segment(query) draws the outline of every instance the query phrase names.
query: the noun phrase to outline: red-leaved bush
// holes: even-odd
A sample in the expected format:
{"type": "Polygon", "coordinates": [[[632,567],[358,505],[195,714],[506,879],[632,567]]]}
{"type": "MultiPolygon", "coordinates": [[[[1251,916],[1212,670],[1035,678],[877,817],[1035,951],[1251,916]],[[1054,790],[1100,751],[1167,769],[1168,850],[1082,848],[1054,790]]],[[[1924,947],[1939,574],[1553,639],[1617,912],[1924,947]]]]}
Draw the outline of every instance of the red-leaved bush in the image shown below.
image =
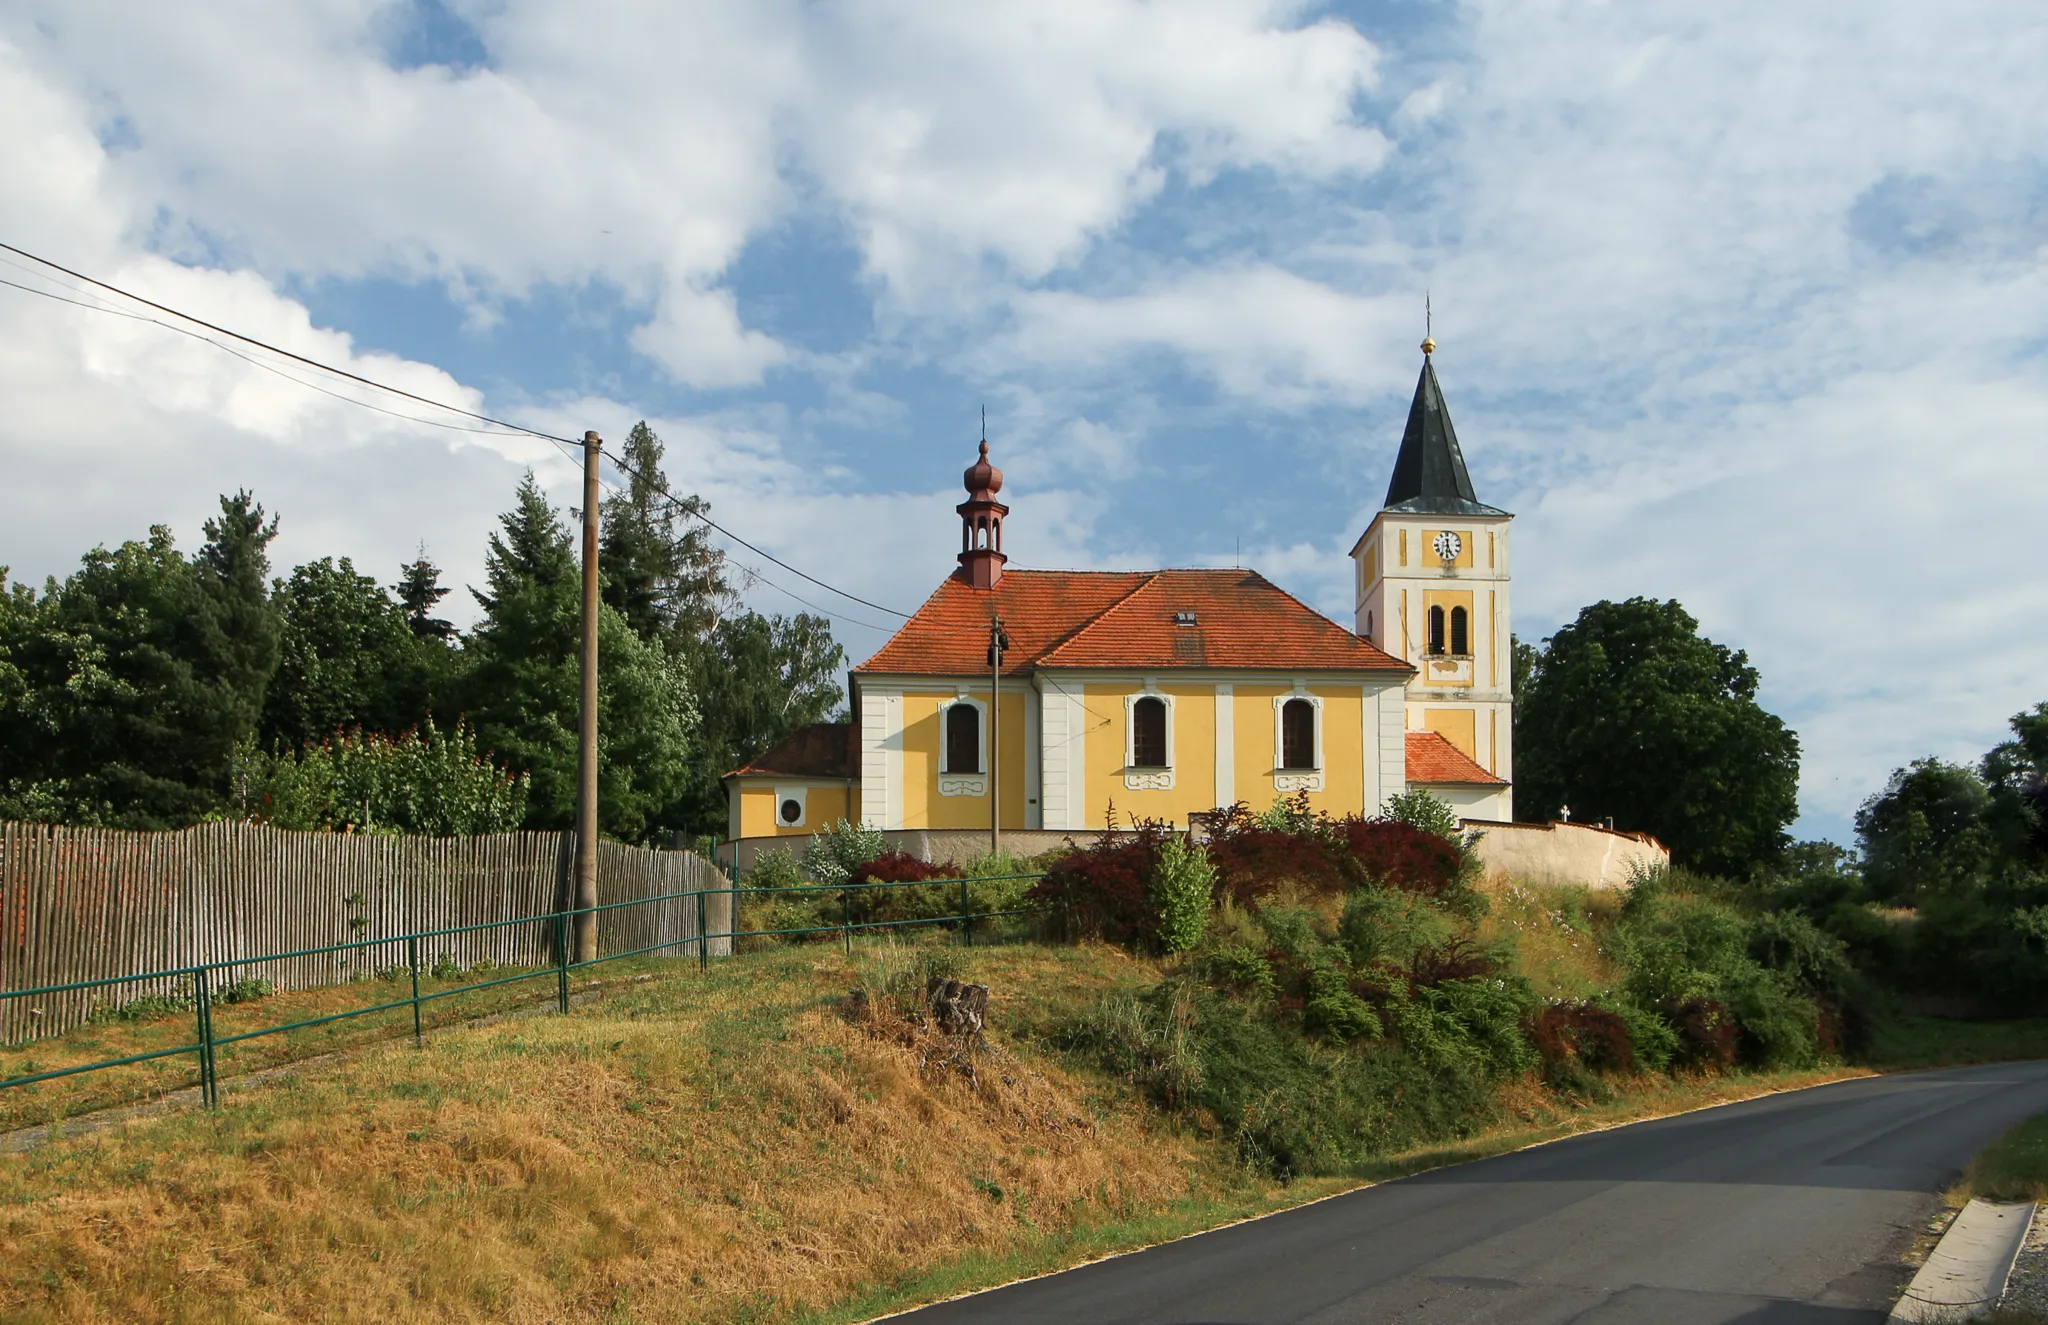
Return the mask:
{"type": "MultiPolygon", "coordinates": [[[[1333,818],[1309,809],[1305,794],[1285,804],[1282,824],[1260,819],[1242,802],[1199,816],[1207,855],[1216,870],[1216,893],[1254,907],[1287,884],[1306,896],[1340,896],[1359,887],[1394,888],[1449,902],[1462,886],[1467,858],[1459,844],[1394,819],[1333,818]]],[[[1157,937],[1157,912],[1149,893],[1160,847],[1171,827],[1155,821],[1134,821],[1131,832],[1101,839],[1062,858],[1027,895],[1062,916],[1070,930],[1126,944],[1152,943],[1157,937]]],[[[1492,963],[1475,950],[1440,953],[1441,980],[1491,972],[1492,963]]]]}
{"type": "Polygon", "coordinates": [[[1217,870],[1219,890],[1251,905],[1287,883],[1310,895],[1336,895],[1346,890],[1342,862],[1324,822],[1306,816],[1302,831],[1264,826],[1242,801],[1229,807],[1218,809],[1205,816],[1207,854],[1217,870]]]}
{"type": "Polygon", "coordinates": [[[1634,1070],[1635,1057],[1625,1022],[1616,1013],[1587,1003],[1560,1003],[1546,1006],[1530,1020],[1529,1036],[1546,1067],[1576,1063],[1595,1072],[1627,1073],[1634,1070]]]}
{"type": "Polygon", "coordinates": [[[1151,882],[1167,827],[1155,821],[1139,821],[1130,834],[1104,837],[1089,847],[1078,848],[1058,861],[1030,890],[1026,900],[1049,907],[1071,934],[1086,934],[1129,945],[1151,942],[1156,936],[1157,914],[1150,897],[1151,882]]]}
{"type": "Polygon", "coordinates": [[[931,864],[912,854],[900,851],[888,851],[874,857],[854,869],[850,877],[860,882],[891,883],[922,882],[945,875],[945,867],[931,864]]]}
{"type": "Polygon", "coordinates": [[[1458,883],[1466,860],[1458,844],[1394,819],[1366,819],[1354,816],[1336,821],[1332,826],[1355,873],[1355,881],[1438,897],[1458,883]]]}
{"type": "Polygon", "coordinates": [[[1721,1002],[1705,998],[1696,998],[1667,1009],[1667,1017],[1676,1023],[1681,1043],[1678,1060],[1688,1065],[1714,1069],[1725,1069],[1735,1065],[1738,1048],[1738,1025],[1721,1002]]]}

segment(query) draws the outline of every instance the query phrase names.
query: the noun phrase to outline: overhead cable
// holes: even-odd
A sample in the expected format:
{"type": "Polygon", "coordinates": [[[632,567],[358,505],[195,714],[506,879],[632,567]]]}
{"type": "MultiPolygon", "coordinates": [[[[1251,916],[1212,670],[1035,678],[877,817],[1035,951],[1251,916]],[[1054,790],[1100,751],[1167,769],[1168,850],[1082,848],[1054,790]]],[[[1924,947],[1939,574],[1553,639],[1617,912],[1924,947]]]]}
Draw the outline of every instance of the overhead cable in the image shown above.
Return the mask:
{"type": "MultiPolygon", "coordinates": [[[[140,321],[198,339],[257,367],[335,399],[399,419],[428,426],[487,435],[521,434],[579,450],[584,443],[413,393],[294,352],[149,299],[0,240],[0,249],[112,294],[250,346],[348,381],[491,426],[487,428],[471,428],[395,412],[356,398],[338,394],[240,352],[216,339],[161,320],[1,279],[2,285],[94,311],[140,321]]],[[[664,482],[653,484],[660,497],[677,511],[704,524],[783,569],[846,600],[906,620],[910,615],[851,593],[789,564],[670,495],[664,482]]],[[[600,448],[600,454],[630,476],[647,478],[621,458],[600,448]]],[[[825,612],[750,569],[753,576],[815,610],[825,612]]]]}

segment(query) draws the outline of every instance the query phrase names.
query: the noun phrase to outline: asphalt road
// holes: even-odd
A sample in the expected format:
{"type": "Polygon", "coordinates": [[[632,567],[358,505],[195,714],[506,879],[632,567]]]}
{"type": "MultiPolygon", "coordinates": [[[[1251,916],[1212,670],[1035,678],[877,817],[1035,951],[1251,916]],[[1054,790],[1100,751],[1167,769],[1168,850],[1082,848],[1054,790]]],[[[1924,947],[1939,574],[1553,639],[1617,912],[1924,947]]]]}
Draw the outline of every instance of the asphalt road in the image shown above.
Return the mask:
{"type": "Polygon", "coordinates": [[[1832,1325],[1882,1321],[1908,1276],[1898,1258],[1937,1209],[1937,1196],[1975,1152],[2014,1123],[2048,1110],[2048,1061],[1848,1081],[1630,1126],[1416,1176],[1237,1226],[932,1307],[896,1319],[920,1325],[1274,1325],[1285,1323],[1469,1322],[1832,1325]]]}

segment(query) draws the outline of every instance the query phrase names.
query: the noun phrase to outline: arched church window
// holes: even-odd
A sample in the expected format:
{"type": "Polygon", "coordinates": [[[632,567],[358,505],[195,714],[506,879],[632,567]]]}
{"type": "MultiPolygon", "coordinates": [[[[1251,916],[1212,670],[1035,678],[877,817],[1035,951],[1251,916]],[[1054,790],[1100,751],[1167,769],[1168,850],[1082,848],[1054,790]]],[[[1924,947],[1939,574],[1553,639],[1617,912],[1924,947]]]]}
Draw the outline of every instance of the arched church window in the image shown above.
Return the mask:
{"type": "Polygon", "coordinates": [[[1374,632],[1374,614],[1368,610],[1366,622],[1365,636],[1370,641],[1377,639],[1374,632]]]}
{"type": "Polygon", "coordinates": [[[1316,706],[1308,699],[1289,699],[1281,708],[1282,768],[1289,770],[1310,770],[1316,768],[1316,706]]]}
{"type": "Polygon", "coordinates": [[[1450,653],[1456,656],[1469,656],[1470,652],[1468,612],[1466,608],[1459,606],[1452,608],[1450,616],[1450,653]]]}
{"type": "Polygon", "coordinates": [[[1431,606],[1428,610],[1428,653],[1433,656],[1440,656],[1446,653],[1446,619],[1444,609],[1440,606],[1431,606]]]}
{"type": "Polygon", "coordinates": [[[948,706],[945,712],[945,772],[950,774],[977,773],[982,772],[980,756],[980,715],[976,705],[964,702],[958,702],[948,706]]]}
{"type": "Polygon", "coordinates": [[[1167,768],[1167,708],[1164,700],[1156,696],[1144,696],[1134,701],[1131,707],[1131,764],[1138,768],[1167,768]]]}

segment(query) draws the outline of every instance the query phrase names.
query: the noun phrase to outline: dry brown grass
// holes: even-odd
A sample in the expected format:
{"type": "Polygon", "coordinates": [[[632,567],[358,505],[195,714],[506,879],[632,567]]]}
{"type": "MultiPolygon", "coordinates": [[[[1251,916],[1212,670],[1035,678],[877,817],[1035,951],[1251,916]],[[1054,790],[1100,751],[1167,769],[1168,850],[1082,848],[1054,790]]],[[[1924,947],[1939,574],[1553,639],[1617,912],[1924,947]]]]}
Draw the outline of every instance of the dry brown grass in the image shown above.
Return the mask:
{"type": "MultiPolygon", "coordinates": [[[[145,1102],[198,1084],[196,1054],[187,1052],[0,1091],[0,1130],[11,1130],[122,1104],[145,1102]]],[[[111,1019],[89,1023],[63,1035],[0,1048],[0,1079],[191,1045],[196,1036],[193,1014],[187,1009],[135,1021],[111,1019]]],[[[220,1046],[215,1057],[224,1078],[412,1034],[410,1005],[220,1046]]],[[[409,981],[372,978],[313,989],[280,992],[247,1002],[214,1005],[214,1035],[224,1037],[368,1008],[410,997],[409,981]]],[[[429,1029],[552,1002],[557,995],[553,970],[541,969],[532,978],[459,993],[460,986],[515,974],[515,968],[501,968],[456,978],[422,980],[423,1020],[429,1029]]],[[[636,958],[575,971],[571,986],[578,991],[604,988],[645,974],[687,968],[695,959],[636,958]]]]}
{"type": "MultiPolygon", "coordinates": [[[[426,1052],[389,1044],[230,1096],[224,1110],[136,1124],[0,1161],[1,1315],[27,1321],[715,1321],[776,1318],[966,1253],[998,1251],[1030,1231],[1119,1217],[1244,1181],[1168,1127],[1002,1042],[973,1085],[953,1073],[920,1071],[920,1048],[845,1022],[830,1004],[852,979],[841,957],[809,950],[624,992],[576,1014],[443,1034],[426,1052]]],[[[1105,985],[1140,974],[1098,954],[1013,950],[979,956],[974,972],[1020,1005],[1074,983],[1105,985]]]]}

